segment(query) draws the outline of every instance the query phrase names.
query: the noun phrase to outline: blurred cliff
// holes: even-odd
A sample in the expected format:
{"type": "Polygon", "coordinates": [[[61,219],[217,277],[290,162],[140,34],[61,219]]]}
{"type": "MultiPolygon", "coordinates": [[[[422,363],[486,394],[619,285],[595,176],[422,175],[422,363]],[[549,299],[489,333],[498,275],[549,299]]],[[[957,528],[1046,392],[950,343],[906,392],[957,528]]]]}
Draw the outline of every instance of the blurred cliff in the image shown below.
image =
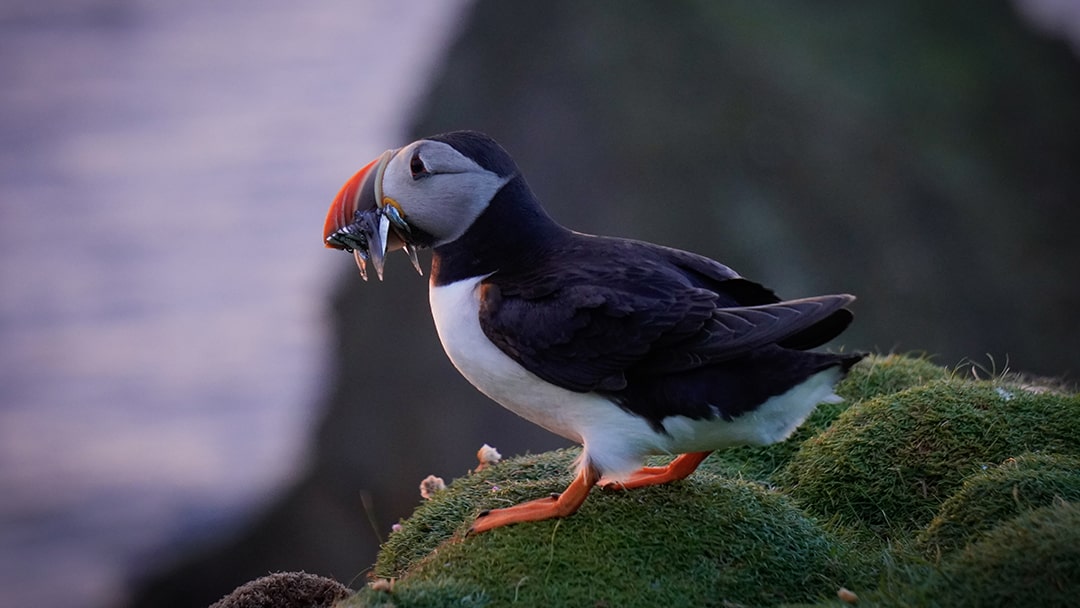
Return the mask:
{"type": "MultiPolygon", "coordinates": [[[[1066,42],[1033,27],[1007,2],[775,3],[762,4],[557,1],[533,5],[480,0],[417,117],[414,136],[464,127],[487,131],[512,153],[553,216],[574,229],[646,239],[712,256],[789,297],[844,290],[858,295],[856,322],[836,347],[927,352],[947,366],[964,360],[1040,374],[1069,376],[1078,369],[1074,347],[1080,336],[1080,240],[1080,64],[1066,42]]],[[[332,300],[337,342],[326,400],[331,407],[317,437],[317,453],[311,474],[234,543],[193,559],[146,586],[139,606],[207,604],[242,582],[272,570],[301,569],[354,582],[372,563],[378,539],[418,501],[417,482],[429,473],[454,478],[475,464],[472,454],[484,441],[511,455],[565,444],[486,401],[458,376],[441,352],[427,308],[426,287],[400,255],[390,260],[385,284],[360,283],[346,256],[335,257],[344,277],[332,300]]],[[[382,150],[357,151],[366,160],[382,150]]]]}

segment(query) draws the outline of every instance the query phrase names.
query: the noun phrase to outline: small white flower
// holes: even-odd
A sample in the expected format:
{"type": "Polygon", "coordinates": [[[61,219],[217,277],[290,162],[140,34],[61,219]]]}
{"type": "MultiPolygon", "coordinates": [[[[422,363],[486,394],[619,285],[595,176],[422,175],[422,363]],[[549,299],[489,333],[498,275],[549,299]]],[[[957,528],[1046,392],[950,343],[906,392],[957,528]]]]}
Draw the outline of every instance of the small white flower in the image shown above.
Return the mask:
{"type": "Polygon", "coordinates": [[[498,463],[502,459],[501,454],[494,448],[485,443],[477,453],[477,457],[479,464],[475,471],[480,471],[487,467],[498,463]]]}
{"type": "Polygon", "coordinates": [[[430,475],[421,482],[419,487],[422,498],[426,500],[431,499],[435,493],[446,488],[446,484],[442,478],[432,475],[430,475]]]}
{"type": "Polygon", "coordinates": [[[395,579],[378,578],[369,582],[368,585],[372,590],[382,592],[392,592],[394,587],[395,579]]]}
{"type": "Polygon", "coordinates": [[[853,592],[843,587],[841,587],[837,592],[838,598],[842,601],[849,604],[856,604],[859,599],[857,595],[853,592]]]}

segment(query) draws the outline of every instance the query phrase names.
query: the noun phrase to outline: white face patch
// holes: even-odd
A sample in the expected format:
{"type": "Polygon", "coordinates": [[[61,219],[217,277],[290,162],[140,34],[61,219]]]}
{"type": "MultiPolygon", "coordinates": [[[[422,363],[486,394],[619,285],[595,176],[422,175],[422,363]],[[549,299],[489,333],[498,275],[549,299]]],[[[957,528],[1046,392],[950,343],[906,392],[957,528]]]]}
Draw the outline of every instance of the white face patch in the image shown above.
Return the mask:
{"type": "Polygon", "coordinates": [[[384,195],[397,202],[407,223],[421,229],[436,238],[434,246],[451,242],[460,237],[484,210],[498,191],[509,181],[510,177],[501,177],[484,169],[448,144],[429,140],[420,140],[398,150],[387,166],[382,182],[384,195]]]}

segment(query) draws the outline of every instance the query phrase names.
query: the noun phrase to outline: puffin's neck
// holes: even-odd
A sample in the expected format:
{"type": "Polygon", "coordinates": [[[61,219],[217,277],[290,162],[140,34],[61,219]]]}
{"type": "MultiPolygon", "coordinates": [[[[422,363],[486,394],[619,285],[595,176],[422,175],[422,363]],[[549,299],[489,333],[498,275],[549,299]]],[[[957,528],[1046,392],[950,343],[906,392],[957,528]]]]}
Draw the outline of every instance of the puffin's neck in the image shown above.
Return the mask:
{"type": "Polygon", "coordinates": [[[501,188],[488,206],[461,237],[450,243],[433,248],[431,286],[447,285],[468,278],[487,275],[500,270],[511,270],[530,263],[546,253],[569,235],[570,231],[562,227],[547,214],[529,188],[523,177],[518,175],[501,188]]]}

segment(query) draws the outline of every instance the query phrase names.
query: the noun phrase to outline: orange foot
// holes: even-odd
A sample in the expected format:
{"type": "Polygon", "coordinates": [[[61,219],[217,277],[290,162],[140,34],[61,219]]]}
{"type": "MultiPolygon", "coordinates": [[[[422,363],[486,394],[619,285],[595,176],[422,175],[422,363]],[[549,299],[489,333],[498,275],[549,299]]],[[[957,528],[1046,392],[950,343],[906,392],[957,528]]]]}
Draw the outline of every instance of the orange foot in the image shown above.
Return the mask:
{"type": "Polygon", "coordinates": [[[635,472],[626,480],[603,483],[603,490],[617,490],[630,489],[666,483],[686,478],[712,453],[710,451],[681,454],[664,467],[645,467],[635,472]]]}
{"type": "Polygon", "coordinates": [[[584,502],[591,488],[599,479],[599,473],[591,466],[586,466],[562,494],[523,503],[511,507],[481,512],[468,532],[469,536],[507,525],[521,522],[536,521],[567,516],[576,512],[584,502]]]}

